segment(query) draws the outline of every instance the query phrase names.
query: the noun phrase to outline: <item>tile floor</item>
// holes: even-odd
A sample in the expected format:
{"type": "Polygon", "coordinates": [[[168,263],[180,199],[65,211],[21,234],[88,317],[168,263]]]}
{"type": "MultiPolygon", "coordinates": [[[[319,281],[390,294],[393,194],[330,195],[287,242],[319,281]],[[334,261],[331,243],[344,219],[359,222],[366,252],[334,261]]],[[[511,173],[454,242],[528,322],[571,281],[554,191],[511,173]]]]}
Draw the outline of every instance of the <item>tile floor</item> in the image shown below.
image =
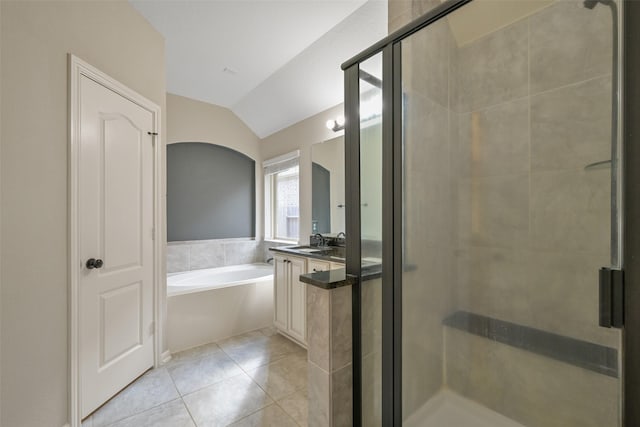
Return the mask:
{"type": "Polygon", "coordinates": [[[294,427],[307,425],[307,355],[305,350],[277,333],[271,327],[237,336],[174,354],[171,361],[162,367],[149,371],[101,407],[82,423],[83,427],[203,427],[223,426],[252,427],[294,427]]]}

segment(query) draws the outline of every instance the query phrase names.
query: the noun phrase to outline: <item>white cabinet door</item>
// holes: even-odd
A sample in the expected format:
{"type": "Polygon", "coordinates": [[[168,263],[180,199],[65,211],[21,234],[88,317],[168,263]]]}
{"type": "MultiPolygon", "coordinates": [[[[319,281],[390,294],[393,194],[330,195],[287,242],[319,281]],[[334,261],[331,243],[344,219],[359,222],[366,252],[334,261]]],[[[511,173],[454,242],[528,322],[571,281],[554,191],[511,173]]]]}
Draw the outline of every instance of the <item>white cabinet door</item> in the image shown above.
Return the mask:
{"type": "Polygon", "coordinates": [[[289,299],[290,301],[289,334],[294,338],[306,345],[306,284],[299,281],[299,276],[306,273],[306,260],[302,258],[289,257],[290,276],[289,299]]]}
{"type": "Polygon", "coordinates": [[[275,255],[274,260],[274,326],[279,329],[285,331],[288,329],[288,304],[288,290],[289,264],[286,257],[279,256],[275,255]]]}

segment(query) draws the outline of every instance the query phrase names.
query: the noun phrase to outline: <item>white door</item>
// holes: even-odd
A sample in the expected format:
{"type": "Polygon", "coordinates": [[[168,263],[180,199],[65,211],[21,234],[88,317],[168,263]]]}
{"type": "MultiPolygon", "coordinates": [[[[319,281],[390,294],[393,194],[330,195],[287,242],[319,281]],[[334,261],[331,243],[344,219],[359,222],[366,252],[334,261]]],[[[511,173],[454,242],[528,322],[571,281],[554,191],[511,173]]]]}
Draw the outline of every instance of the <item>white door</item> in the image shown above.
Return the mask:
{"type": "Polygon", "coordinates": [[[279,256],[274,256],[274,323],[275,327],[286,332],[288,326],[288,263],[287,259],[279,256]]]}
{"type": "Polygon", "coordinates": [[[290,318],[289,329],[290,335],[301,342],[306,345],[306,284],[299,281],[299,276],[306,273],[306,260],[298,258],[290,258],[290,276],[289,287],[290,318]]]}
{"type": "Polygon", "coordinates": [[[79,346],[81,413],[85,417],[152,366],[154,361],[153,346],[153,144],[150,133],[153,129],[153,113],[82,75],[80,85],[80,132],[78,189],[79,271],[79,323],[80,327],[79,346]],[[87,263],[90,259],[99,260],[93,264],[96,268],[88,268],[87,263]]]}

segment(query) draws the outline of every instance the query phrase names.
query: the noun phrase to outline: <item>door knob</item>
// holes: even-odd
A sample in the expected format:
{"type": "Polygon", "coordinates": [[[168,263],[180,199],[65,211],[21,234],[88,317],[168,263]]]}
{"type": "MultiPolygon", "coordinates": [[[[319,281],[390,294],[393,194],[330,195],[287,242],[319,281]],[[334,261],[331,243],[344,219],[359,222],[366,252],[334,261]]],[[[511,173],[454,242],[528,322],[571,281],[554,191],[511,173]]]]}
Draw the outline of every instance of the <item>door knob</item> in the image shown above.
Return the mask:
{"type": "Polygon", "coordinates": [[[103,266],[103,262],[101,259],[97,259],[91,258],[86,262],[86,268],[89,269],[100,268],[103,266]]]}

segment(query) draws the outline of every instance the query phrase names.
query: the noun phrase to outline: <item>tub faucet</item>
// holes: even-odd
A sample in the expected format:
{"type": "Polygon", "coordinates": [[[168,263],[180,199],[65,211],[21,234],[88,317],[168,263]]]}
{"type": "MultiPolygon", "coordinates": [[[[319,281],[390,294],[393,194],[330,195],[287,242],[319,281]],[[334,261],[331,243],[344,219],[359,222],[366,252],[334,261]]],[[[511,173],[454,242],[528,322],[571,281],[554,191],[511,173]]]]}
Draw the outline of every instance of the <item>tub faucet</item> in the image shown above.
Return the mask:
{"type": "Polygon", "coordinates": [[[272,260],[273,262],[273,258],[271,257],[272,258],[268,258],[267,257],[266,262],[268,265],[272,260]]]}

